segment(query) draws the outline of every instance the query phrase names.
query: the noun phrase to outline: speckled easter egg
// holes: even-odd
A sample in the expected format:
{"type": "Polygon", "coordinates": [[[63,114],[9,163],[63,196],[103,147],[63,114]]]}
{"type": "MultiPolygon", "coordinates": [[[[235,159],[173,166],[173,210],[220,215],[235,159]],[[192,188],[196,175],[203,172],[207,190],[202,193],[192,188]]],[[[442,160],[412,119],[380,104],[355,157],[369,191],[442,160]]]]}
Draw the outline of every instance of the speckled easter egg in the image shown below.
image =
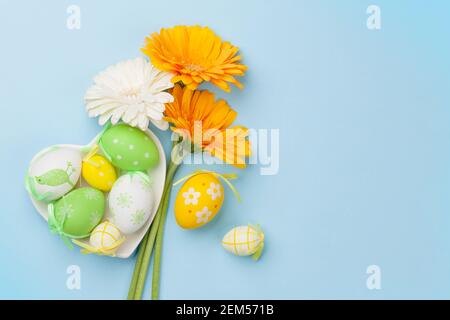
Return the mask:
{"type": "Polygon", "coordinates": [[[216,215],[220,209],[224,200],[224,192],[222,184],[214,175],[207,173],[203,173],[194,176],[187,180],[180,189],[175,200],[175,217],[179,226],[186,229],[194,229],[203,226],[212,220],[216,215]]]}
{"type": "Polygon", "coordinates": [[[118,248],[121,240],[122,236],[120,231],[115,225],[108,221],[104,221],[96,227],[91,233],[89,242],[92,247],[102,253],[105,254],[113,255],[118,248]]]}
{"type": "Polygon", "coordinates": [[[104,215],[105,207],[105,199],[104,194],[100,191],[90,187],[83,187],[72,191],[53,204],[48,205],[53,206],[53,210],[56,221],[61,227],[63,232],[68,236],[76,238],[89,236],[90,232],[98,225],[104,215]]]}
{"type": "Polygon", "coordinates": [[[100,139],[99,144],[103,152],[115,167],[128,171],[145,171],[157,165],[159,160],[159,155],[157,147],[151,138],[145,133],[139,129],[130,126],[125,124],[118,124],[106,130],[100,139]]]}
{"type": "Polygon", "coordinates": [[[54,146],[47,149],[43,152],[34,160],[30,166],[26,180],[26,186],[28,191],[36,200],[48,202],[58,199],[73,189],[79,179],[81,170],[81,155],[80,151],[74,148],[54,146]]]}
{"type": "Polygon", "coordinates": [[[115,183],[109,195],[108,201],[111,218],[111,222],[118,227],[121,232],[125,234],[130,234],[141,228],[149,218],[152,212],[153,204],[153,194],[150,179],[147,174],[140,172],[135,172],[122,175],[115,183]]]}
{"type": "Polygon", "coordinates": [[[94,155],[88,159],[83,160],[82,169],[82,175],[84,179],[87,183],[93,187],[103,191],[110,191],[114,183],[117,179],[117,175],[115,169],[107,159],[100,155],[94,155]]]}

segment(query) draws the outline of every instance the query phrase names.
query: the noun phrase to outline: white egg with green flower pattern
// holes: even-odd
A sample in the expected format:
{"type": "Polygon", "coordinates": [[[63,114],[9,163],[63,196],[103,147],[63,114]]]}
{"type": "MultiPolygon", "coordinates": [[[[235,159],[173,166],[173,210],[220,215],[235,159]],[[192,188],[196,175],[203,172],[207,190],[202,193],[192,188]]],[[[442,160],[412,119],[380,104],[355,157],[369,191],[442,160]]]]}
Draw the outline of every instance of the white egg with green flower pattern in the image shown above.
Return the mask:
{"type": "Polygon", "coordinates": [[[153,194],[151,186],[151,180],[147,174],[140,172],[131,172],[123,175],[116,181],[111,190],[108,200],[111,221],[123,234],[130,234],[140,229],[149,218],[152,211],[153,198],[153,194]]]}

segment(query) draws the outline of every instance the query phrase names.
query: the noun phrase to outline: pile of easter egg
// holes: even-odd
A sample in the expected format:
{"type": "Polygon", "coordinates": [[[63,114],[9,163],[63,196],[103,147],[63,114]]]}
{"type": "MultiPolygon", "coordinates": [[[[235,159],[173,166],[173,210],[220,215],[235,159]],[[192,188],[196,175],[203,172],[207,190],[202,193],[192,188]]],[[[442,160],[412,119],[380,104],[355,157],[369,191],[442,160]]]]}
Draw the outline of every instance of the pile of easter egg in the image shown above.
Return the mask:
{"type": "MultiPolygon", "coordinates": [[[[146,132],[122,123],[112,126],[108,126],[93,144],[85,148],[63,145],[46,148],[32,160],[26,178],[26,188],[41,209],[44,204],[48,215],[48,226],[51,231],[60,236],[69,247],[74,243],[82,248],[81,252],[113,256],[128,236],[138,231],[152,219],[156,202],[150,174],[160,161],[159,151],[151,137],[146,132]]],[[[230,182],[235,176],[202,170],[193,173],[178,182],[185,181],[179,190],[174,203],[175,220],[182,229],[194,229],[202,227],[211,222],[221,209],[225,195],[222,181],[226,182],[239,199],[239,194],[230,182]]],[[[223,248],[236,255],[243,256],[253,255],[256,260],[260,255],[264,245],[264,235],[259,227],[248,225],[234,228],[225,235],[222,241],[223,248]]]]}
{"type": "Polygon", "coordinates": [[[100,136],[96,145],[83,149],[67,146],[56,146],[48,148],[37,155],[29,167],[26,179],[26,187],[29,193],[36,201],[48,204],[48,225],[51,231],[57,234],[69,245],[75,243],[83,248],[82,252],[113,255],[127,236],[142,228],[151,217],[155,201],[152,189],[151,179],[148,172],[158,164],[160,158],[158,149],[154,142],[145,132],[122,123],[106,128],[100,136]],[[89,241],[79,241],[83,239],[89,239],[89,241]]]}

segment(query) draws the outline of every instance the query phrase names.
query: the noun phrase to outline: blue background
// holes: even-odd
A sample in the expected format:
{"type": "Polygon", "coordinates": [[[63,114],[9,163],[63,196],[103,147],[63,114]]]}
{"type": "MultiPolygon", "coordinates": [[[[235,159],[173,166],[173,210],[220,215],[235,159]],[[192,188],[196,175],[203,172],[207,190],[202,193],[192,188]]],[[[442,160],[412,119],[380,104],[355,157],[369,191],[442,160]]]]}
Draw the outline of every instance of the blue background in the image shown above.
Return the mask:
{"type": "MultiPolygon", "coordinates": [[[[276,176],[261,176],[258,164],[241,172],[236,185],[245,201],[238,205],[230,191],[220,216],[204,229],[185,232],[176,225],[171,206],[164,241],[161,290],[161,299],[253,298],[306,299],[450,298],[450,155],[449,150],[450,52],[448,15],[450,4],[443,1],[334,1],[237,1],[91,1],[42,1],[0,0],[1,74],[0,78],[2,199],[0,214],[0,298],[122,299],[126,296],[135,261],[83,255],[69,250],[49,230],[32,206],[23,186],[23,178],[31,156],[46,146],[61,143],[86,144],[100,129],[95,119],[89,119],[84,110],[83,96],[95,75],[109,65],[138,56],[146,34],[177,24],[200,24],[209,26],[225,39],[240,47],[249,70],[244,80],[246,89],[228,94],[220,92],[239,113],[237,123],[253,128],[280,129],[280,170],[276,176]],[[221,248],[220,239],[231,227],[249,222],[260,223],[266,233],[266,250],[259,263],[230,255],[221,248]],[[381,6],[382,30],[373,32],[366,28],[366,9],[371,3],[381,6]],[[366,286],[366,268],[373,264],[380,266],[382,273],[382,290],[368,290],[366,286]],[[81,7],[81,30],[66,29],[67,8],[71,3],[81,7]],[[66,268],[73,264],[81,267],[81,290],[68,290],[66,268]]],[[[185,166],[177,173],[179,177],[194,171],[194,166],[185,166]]],[[[158,132],[168,150],[169,134],[158,132]]],[[[227,166],[218,168],[222,172],[238,172],[227,166]]],[[[150,297],[148,285],[144,296],[150,297]]]]}

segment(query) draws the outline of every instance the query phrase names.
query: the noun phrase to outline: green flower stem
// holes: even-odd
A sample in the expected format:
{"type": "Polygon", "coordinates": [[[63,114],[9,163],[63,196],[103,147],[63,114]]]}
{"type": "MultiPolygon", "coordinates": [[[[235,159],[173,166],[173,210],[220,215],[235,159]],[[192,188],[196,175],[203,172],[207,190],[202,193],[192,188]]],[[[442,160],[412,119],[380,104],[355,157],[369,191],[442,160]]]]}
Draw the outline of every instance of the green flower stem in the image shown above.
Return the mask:
{"type": "Polygon", "coordinates": [[[162,199],[158,209],[156,213],[150,229],[142,240],[135,266],[135,268],[132,280],[129,291],[128,298],[130,300],[140,300],[142,296],[143,289],[145,285],[146,275],[153,247],[156,234],[160,219],[160,213],[162,204],[165,200],[165,185],[162,199]]]}
{"type": "Polygon", "coordinates": [[[143,257],[146,245],[147,245],[147,240],[149,236],[149,233],[147,232],[144,237],[139,247],[138,255],[135,266],[130,286],[127,298],[128,300],[132,300],[134,299],[137,283],[139,277],[139,273],[141,268],[143,257]]]}
{"type": "MultiPolygon", "coordinates": [[[[152,284],[152,300],[158,300],[159,285],[160,273],[161,262],[162,244],[164,229],[168,206],[168,200],[164,206],[162,212],[162,217],[160,223],[158,227],[156,242],[155,249],[154,263],[153,267],[152,284]]],[[[170,195],[171,188],[167,192],[169,199],[170,195]]]]}
{"type": "Polygon", "coordinates": [[[141,299],[142,295],[142,289],[145,283],[145,279],[146,271],[144,273],[144,279],[140,281],[141,276],[141,272],[143,269],[143,265],[148,269],[149,258],[145,262],[146,258],[144,257],[150,257],[151,255],[154,239],[149,245],[149,239],[154,238],[156,233],[160,218],[160,213],[162,204],[165,200],[165,196],[166,184],[165,184],[162,197],[161,202],[156,213],[153,221],[151,227],[145,235],[143,239],[139,248],[138,256],[136,261],[132,279],[129,290],[128,296],[127,300],[137,300],[141,299]],[[138,296],[136,293],[138,286],[141,292],[138,296]]]}
{"type": "Polygon", "coordinates": [[[144,288],[150,260],[161,219],[162,214],[167,211],[169,199],[170,199],[170,192],[172,185],[173,178],[180,164],[176,164],[170,161],[167,173],[163,194],[163,196],[154,220],[150,229],[143,240],[138,255],[133,276],[128,295],[128,299],[141,300],[144,288]]]}
{"type": "Polygon", "coordinates": [[[170,180],[170,184],[165,192],[167,197],[162,209],[161,216],[161,220],[158,226],[157,236],[156,241],[152,280],[152,299],[154,300],[158,299],[159,294],[160,272],[161,263],[162,243],[164,231],[165,222],[167,215],[168,208],[173,178],[180,164],[176,164],[171,161],[169,165],[168,176],[170,180]]]}
{"type": "Polygon", "coordinates": [[[154,220],[148,234],[149,234],[143,255],[142,262],[140,267],[134,295],[133,300],[141,300],[143,292],[145,286],[146,278],[151,257],[158,227],[160,222],[161,214],[161,209],[163,208],[163,204],[166,200],[165,190],[164,194],[154,220]]]}

